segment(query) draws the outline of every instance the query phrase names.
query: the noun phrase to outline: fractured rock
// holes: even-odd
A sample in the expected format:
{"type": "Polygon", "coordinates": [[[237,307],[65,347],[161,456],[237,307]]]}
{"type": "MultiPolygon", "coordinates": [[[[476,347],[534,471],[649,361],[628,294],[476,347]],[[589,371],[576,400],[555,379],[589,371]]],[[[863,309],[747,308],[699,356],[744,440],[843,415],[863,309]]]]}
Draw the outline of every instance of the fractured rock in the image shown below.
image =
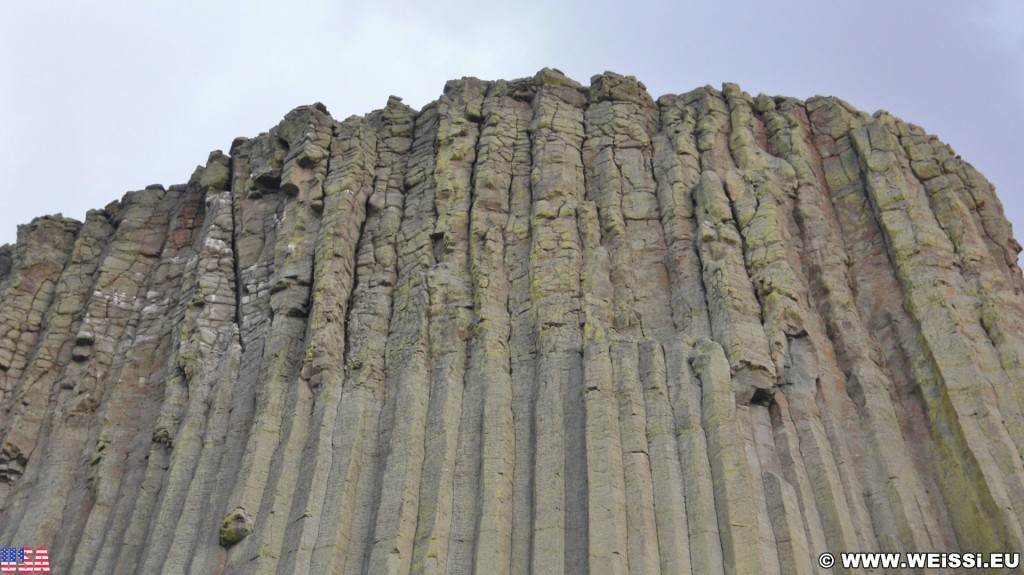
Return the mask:
{"type": "Polygon", "coordinates": [[[270,574],[456,573],[541,574],[823,573],[816,558],[823,552],[1003,551],[1024,549],[1024,281],[1016,257],[1020,250],[991,185],[942,141],[884,112],[868,116],[838,99],[751,96],[732,83],[653,99],[640,80],[607,72],[582,85],[553,68],[510,81],[452,80],[440,98],[417,112],[392,96],[384,109],[338,121],[320,103],[296,108],[271,130],[213,152],[184,185],[147,187],[88,214],[85,223],[48,215],[19,228],[18,244],[0,249],[0,541],[48,548],[55,572],[270,574]]]}

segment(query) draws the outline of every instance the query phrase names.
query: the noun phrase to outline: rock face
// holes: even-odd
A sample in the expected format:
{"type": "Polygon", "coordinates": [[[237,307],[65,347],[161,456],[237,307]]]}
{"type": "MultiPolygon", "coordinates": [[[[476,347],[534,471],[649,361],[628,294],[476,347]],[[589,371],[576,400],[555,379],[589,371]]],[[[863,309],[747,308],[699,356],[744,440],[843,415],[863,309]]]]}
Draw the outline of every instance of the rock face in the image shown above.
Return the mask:
{"type": "Polygon", "coordinates": [[[548,574],[823,573],[816,560],[822,551],[1024,551],[1024,287],[1014,238],[990,183],[936,138],[883,112],[869,116],[834,98],[751,97],[732,84],[652,99],[637,80],[606,72],[585,87],[548,68],[522,81],[449,81],[440,99],[417,112],[393,98],[383,110],[338,122],[320,105],[299,107],[269,132],[213,153],[184,186],[149,186],[77,221],[46,216],[20,228],[17,246],[0,249],[0,543],[49,548],[54,574],[363,574],[445,573],[548,574]]]}

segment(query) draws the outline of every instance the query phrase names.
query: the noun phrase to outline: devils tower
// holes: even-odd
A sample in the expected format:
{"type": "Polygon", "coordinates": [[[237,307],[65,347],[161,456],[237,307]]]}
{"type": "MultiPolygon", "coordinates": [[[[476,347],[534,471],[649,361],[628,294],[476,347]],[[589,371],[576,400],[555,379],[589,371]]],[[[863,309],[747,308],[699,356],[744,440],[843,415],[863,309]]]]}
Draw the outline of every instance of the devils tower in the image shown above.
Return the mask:
{"type": "Polygon", "coordinates": [[[77,220],[47,215],[19,228],[17,244],[0,250],[0,544],[48,548],[54,574],[584,574],[829,573],[817,561],[823,552],[1024,551],[1024,287],[1014,237],[991,184],[939,139],[882,111],[870,116],[835,98],[753,97],[732,84],[653,99],[636,79],[605,72],[585,86],[547,68],[531,78],[509,81],[451,80],[439,100],[417,111],[393,97],[382,110],[338,121],[320,104],[298,107],[267,132],[214,152],[184,185],[146,187],[77,220]]]}

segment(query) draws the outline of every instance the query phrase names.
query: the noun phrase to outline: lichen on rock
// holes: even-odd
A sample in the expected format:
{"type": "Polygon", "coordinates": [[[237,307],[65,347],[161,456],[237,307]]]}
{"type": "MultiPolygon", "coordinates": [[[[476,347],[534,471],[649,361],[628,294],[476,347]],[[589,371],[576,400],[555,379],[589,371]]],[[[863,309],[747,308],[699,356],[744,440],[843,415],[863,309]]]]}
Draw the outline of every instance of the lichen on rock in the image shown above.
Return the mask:
{"type": "Polygon", "coordinates": [[[253,520],[242,508],[235,508],[224,517],[219,532],[219,542],[222,547],[229,548],[250,535],[253,531],[253,520]]]}

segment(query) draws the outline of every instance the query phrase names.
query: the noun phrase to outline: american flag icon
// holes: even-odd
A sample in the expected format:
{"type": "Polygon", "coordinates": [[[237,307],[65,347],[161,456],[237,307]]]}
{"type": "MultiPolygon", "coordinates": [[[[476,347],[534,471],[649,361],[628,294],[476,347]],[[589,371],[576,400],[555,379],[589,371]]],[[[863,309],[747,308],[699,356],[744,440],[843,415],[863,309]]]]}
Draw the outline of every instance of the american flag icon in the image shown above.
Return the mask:
{"type": "Polygon", "coordinates": [[[2,547],[0,551],[0,573],[7,574],[51,574],[47,548],[28,548],[24,547],[16,548],[2,547]]]}

